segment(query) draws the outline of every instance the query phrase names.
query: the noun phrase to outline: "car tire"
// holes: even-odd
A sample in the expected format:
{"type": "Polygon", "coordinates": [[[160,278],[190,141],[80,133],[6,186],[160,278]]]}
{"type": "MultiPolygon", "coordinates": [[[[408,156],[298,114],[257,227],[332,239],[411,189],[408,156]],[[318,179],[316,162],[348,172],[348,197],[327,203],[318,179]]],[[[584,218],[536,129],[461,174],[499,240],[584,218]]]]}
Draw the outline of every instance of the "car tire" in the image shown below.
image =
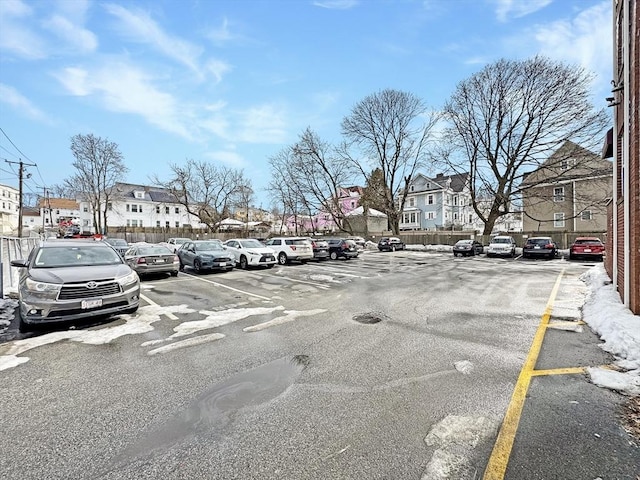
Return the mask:
{"type": "Polygon", "coordinates": [[[180,271],[184,271],[185,266],[184,265],[182,262],[183,261],[180,261],[179,268],[180,271]]]}
{"type": "Polygon", "coordinates": [[[30,324],[24,321],[20,305],[16,308],[18,315],[18,331],[21,333],[25,333],[29,332],[33,329],[33,325],[30,324]]]}
{"type": "Polygon", "coordinates": [[[396,246],[394,245],[392,245],[390,249],[393,253],[394,252],[396,251],[396,246]]]}
{"type": "Polygon", "coordinates": [[[331,260],[337,260],[338,256],[337,252],[331,252],[330,255],[331,260]]]}
{"type": "Polygon", "coordinates": [[[301,260],[302,261],[300,261],[302,265],[303,263],[303,265],[307,263],[308,260],[301,260]]]}
{"type": "Polygon", "coordinates": [[[601,255],[596,257],[596,261],[601,262],[603,262],[603,256],[601,255]]]}
{"type": "Polygon", "coordinates": [[[274,264],[271,264],[267,265],[267,268],[270,269],[274,267],[274,264]]]}
{"type": "Polygon", "coordinates": [[[201,263],[199,259],[195,259],[193,265],[193,267],[197,274],[202,272],[202,267],[201,263]]]}
{"type": "Polygon", "coordinates": [[[283,252],[281,252],[278,256],[278,263],[281,265],[286,265],[288,261],[286,254],[283,252]]]}
{"type": "Polygon", "coordinates": [[[571,260],[575,260],[577,258],[572,254],[570,252],[569,257],[570,262],[571,260]]]}
{"type": "Polygon", "coordinates": [[[170,272],[170,274],[172,277],[176,277],[178,276],[178,272],[172,271],[174,272],[170,272]]]}
{"type": "Polygon", "coordinates": [[[241,255],[239,263],[240,268],[242,269],[246,269],[248,268],[248,264],[247,259],[244,255],[241,255]]]}

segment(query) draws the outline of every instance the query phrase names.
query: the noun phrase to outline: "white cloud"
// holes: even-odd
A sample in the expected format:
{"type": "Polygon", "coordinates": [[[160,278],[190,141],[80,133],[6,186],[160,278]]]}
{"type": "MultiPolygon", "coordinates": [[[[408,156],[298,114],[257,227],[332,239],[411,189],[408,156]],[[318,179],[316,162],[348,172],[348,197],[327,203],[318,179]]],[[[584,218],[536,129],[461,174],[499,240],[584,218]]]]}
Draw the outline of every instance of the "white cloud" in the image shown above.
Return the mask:
{"type": "Polygon", "coordinates": [[[281,109],[273,105],[265,104],[247,109],[239,114],[240,125],[237,140],[253,143],[281,143],[286,140],[287,134],[285,126],[284,113],[281,109]]]}
{"type": "Polygon", "coordinates": [[[210,159],[236,168],[242,168],[248,165],[247,164],[242,156],[236,152],[226,150],[228,151],[219,151],[207,152],[205,156],[210,159]]]}
{"type": "Polygon", "coordinates": [[[0,50],[5,50],[24,58],[33,59],[43,58],[45,55],[45,45],[41,38],[34,33],[20,22],[21,19],[31,16],[33,12],[30,6],[23,2],[18,0],[3,0],[0,10],[0,50]]]}
{"type": "Polygon", "coordinates": [[[46,123],[51,124],[52,122],[45,113],[32,104],[32,102],[21,94],[13,87],[0,83],[0,101],[6,104],[15,110],[24,115],[35,120],[46,123]]]}
{"type": "Polygon", "coordinates": [[[601,81],[608,80],[611,75],[612,65],[611,2],[605,1],[590,8],[583,10],[573,20],[561,20],[545,25],[541,25],[534,28],[533,34],[541,49],[541,53],[552,58],[578,64],[590,71],[598,74],[601,81]]]}
{"type": "Polygon", "coordinates": [[[218,83],[221,82],[224,75],[231,70],[231,66],[226,63],[218,60],[209,60],[206,65],[206,69],[211,73],[218,83]]]}
{"type": "Polygon", "coordinates": [[[59,37],[66,41],[75,51],[85,53],[90,53],[96,50],[98,46],[98,42],[97,38],[92,32],[73,23],[68,19],[59,15],[55,15],[44,22],[44,26],[59,37]]]}
{"type": "Polygon", "coordinates": [[[324,1],[319,1],[313,2],[313,5],[324,8],[329,9],[338,9],[343,10],[352,8],[358,5],[358,0],[326,0],[324,1]]]}
{"type": "Polygon", "coordinates": [[[170,95],[161,91],[154,86],[150,78],[142,71],[132,66],[119,62],[109,62],[92,72],[81,68],[66,68],[55,76],[70,93],[77,96],[95,96],[105,108],[112,111],[140,115],[150,124],[188,139],[193,139],[183,120],[185,112],[181,111],[178,102],[170,95]]]}
{"type": "Polygon", "coordinates": [[[201,48],[180,38],[168,35],[158,25],[149,15],[143,12],[139,11],[134,12],[116,4],[106,4],[105,9],[112,15],[120,20],[123,34],[134,40],[141,43],[149,44],[164,55],[180,63],[185,65],[192,70],[199,73],[198,58],[202,52],[201,48]]]}
{"type": "Polygon", "coordinates": [[[550,4],[553,0],[495,0],[496,6],[496,15],[498,20],[502,22],[506,21],[510,18],[519,18],[535,12],[545,7],[550,4]]]}

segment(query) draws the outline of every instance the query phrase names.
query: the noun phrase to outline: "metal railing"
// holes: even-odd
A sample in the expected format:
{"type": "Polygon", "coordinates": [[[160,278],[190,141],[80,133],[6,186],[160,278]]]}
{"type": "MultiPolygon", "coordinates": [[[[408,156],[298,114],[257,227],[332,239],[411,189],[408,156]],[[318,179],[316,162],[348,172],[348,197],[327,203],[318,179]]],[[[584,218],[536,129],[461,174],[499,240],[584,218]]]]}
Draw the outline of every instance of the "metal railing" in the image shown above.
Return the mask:
{"type": "Polygon", "coordinates": [[[17,268],[11,267],[10,262],[13,260],[27,258],[29,252],[42,240],[38,237],[29,237],[25,238],[9,237],[2,236],[0,239],[0,291],[3,298],[17,292],[18,280],[18,273],[17,268]]]}

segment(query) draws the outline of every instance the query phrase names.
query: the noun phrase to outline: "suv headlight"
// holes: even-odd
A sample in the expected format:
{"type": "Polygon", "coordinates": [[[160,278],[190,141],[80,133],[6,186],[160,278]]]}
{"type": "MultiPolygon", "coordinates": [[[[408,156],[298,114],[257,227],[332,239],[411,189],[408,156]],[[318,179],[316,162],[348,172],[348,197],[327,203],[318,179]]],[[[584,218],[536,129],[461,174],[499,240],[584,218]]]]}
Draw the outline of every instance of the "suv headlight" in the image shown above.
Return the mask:
{"type": "Polygon", "coordinates": [[[121,277],[116,280],[119,284],[123,286],[136,283],[138,282],[138,277],[137,272],[133,271],[132,272],[125,276],[121,277]]]}
{"type": "Polygon", "coordinates": [[[59,292],[61,288],[61,284],[55,284],[35,281],[30,278],[26,278],[25,285],[28,291],[35,293],[55,293],[59,292]]]}

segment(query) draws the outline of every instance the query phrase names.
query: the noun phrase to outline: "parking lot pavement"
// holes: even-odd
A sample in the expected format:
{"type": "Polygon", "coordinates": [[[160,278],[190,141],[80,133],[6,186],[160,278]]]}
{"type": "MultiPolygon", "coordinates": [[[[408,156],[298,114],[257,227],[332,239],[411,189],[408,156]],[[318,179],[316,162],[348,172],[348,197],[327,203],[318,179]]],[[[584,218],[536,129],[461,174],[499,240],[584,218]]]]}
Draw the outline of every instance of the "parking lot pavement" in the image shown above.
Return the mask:
{"type": "Polygon", "coordinates": [[[142,281],[143,307],[134,316],[122,316],[94,328],[58,330],[4,345],[3,356],[14,362],[1,373],[14,385],[7,391],[7,432],[29,432],[25,439],[2,444],[10,471],[22,478],[77,474],[97,468],[114,468],[114,478],[125,478],[137,468],[149,478],[176,471],[175,457],[189,460],[179,463],[185,478],[207,477],[214,469],[223,478],[419,478],[428,470],[438,472],[438,459],[449,458],[474,479],[491,463],[491,448],[508,462],[488,470],[498,475],[485,478],[538,479],[628,478],[638,451],[631,449],[613,414],[621,397],[588,383],[583,368],[611,363],[590,331],[579,321],[582,290],[578,276],[589,266],[560,258],[552,260],[487,259],[485,255],[455,259],[450,252],[368,252],[353,260],[195,275],[182,273],[176,278],[156,278],[142,281]],[[243,383],[280,359],[294,355],[308,362],[299,380],[286,378],[286,395],[279,389],[264,405],[259,398],[269,385],[243,383]],[[57,437],[78,439],[79,450],[68,448],[69,458],[59,463],[44,444],[46,462],[33,462],[33,446],[56,435],[45,418],[53,418],[68,432],[57,437]],[[164,454],[150,457],[154,462],[131,461],[121,472],[110,464],[103,452],[120,452],[119,460],[147,446],[157,448],[164,454]],[[464,427],[461,433],[426,441],[454,420],[464,427]],[[472,449],[461,446],[473,424],[483,432],[472,449]],[[41,408],[39,378],[47,382],[47,392],[58,400],[41,408]],[[194,411],[206,416],[186,443],[179,433],[189,434],[194,411]],[[99,416],[105,420],[86,428],[79,419],[99,416]],[[515,423],[509,398],[520,401],[515,423]],[[72,385],[80,385],[73,397],[60,395],[72,385]],[[230,411],[218,418],[217,399],[230,411]],[[170,439],[169,446],[153,443],[156,436],[170,439]],[[100,401],[96,403],[94,383],[102,385],[100,401]],[[507,425],[507,434],[493,438],[497,429],[507,425]],[[495,440],[509,436],[507,447],[495,440]],[[86,365],[92,365],[89,382],[86,365]]]}

